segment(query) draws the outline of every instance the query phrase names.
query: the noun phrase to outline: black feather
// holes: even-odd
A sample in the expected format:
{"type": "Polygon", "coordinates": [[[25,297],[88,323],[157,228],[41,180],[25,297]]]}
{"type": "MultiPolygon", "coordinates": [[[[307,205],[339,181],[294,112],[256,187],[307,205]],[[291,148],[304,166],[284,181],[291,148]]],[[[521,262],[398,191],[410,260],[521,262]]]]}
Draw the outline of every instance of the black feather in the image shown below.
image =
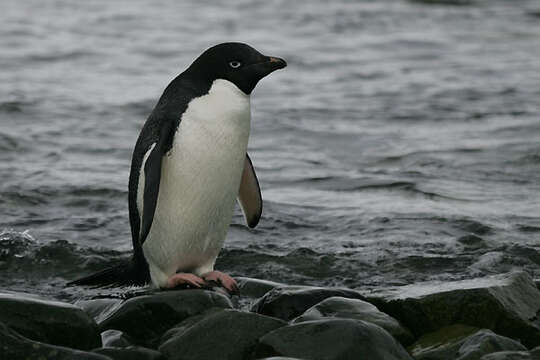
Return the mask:
{"type": "Polygon", "coordinates": [[[148,270],[148,266],[144,264],[137,264],[134,259],[130,259],[120,264],[82,278],[77,279],[68,283],[67,286],[71,286],[82,285],[99,287],[108,286],[125,286],[134,285],[141,286],[147,284],[150,280],[150,276],[148,270]]]}

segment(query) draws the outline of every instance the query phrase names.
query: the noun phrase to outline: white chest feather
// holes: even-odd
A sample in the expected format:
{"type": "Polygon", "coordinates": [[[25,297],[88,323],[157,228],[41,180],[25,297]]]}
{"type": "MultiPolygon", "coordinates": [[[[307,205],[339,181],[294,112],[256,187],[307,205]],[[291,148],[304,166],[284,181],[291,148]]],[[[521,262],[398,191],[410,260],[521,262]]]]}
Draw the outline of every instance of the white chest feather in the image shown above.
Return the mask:
{"type": "MultiPolygon", "coordinates": [[[[163,159],[158,199],[153,222],[148,236],[143,245],[143,250],[149,264],[153,283],[159,285],[177,271],[186,271],[198,274],[213,270],[215,260],[223,244],[232,215],[245,159],[250,128],[250,98],[230,82],[225,80],[216,80],[207,95],[192,100],[184,114],[174,138],[172,149],[163,159]]],[[[142,195],[144,191],[144,171],[141,171],[138,192],[138,212],[142,214],[142,195]]]]}

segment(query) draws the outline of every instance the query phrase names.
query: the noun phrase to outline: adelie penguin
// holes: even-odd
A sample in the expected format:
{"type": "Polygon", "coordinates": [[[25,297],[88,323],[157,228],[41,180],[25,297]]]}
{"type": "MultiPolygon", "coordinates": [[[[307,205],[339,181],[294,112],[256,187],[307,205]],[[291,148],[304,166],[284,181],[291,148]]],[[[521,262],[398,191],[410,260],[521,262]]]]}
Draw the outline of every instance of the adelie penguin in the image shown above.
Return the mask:
{"type": "Polygon", "coordinates": [[[182,283],[201,288],[208,280],[220,283],[230,292],[237,291],[236,282],[228,275],[214,270],[215,261],[222,247],[232,216],[236,198],[240,204],[249,227],[255,228],[262,214],[262,200],[257,178],[247,150],[250,127],[250,95],[258,82],[267,75],[286,66],[286,62],[279,58],[266,56],[244,43],[223,43],[208,49],[168,85],[143,127],[134,148],[129,183],[129,212],[134,254],[129,262],[74,281],[69,285],[142,285],[150,282],[158,288],[174,288],[182,283]]]}

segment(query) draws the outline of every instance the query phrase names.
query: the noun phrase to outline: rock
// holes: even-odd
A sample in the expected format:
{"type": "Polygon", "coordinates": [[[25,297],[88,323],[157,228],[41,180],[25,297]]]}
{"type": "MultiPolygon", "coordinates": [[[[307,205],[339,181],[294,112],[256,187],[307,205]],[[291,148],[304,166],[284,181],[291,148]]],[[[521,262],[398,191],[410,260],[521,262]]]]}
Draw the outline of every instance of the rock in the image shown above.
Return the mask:
{"type": "Polygon", "coordinates": [[[527,350],[524,346],[514,340],[495,334],[489,330],[476,328],[459,324],[442,328],[435,332],[424,335],[408,349],[416,360],[477,360],[486,354],[498,351],[507,350],[527,350]]]}
{"type": "Polygon", "coordinates": [[[163,333],[186,318],[203,312],[213,307],[226,308],[232,308],[230,300],[226,297],[214,292],[203,290],[178,290],[174,291],[164,291],[153,294],[130,298],[98,324],[102,331],[110,329],[120,330],[132,337],[137,345],[149,347],[154,347],[163,333]]]}
{"type": "Polygon", "coordinates": [[[457,360],[475,360],[479,359],[484,355],[504,350],[509,351],[525,351],[527,350],[521,343],[506,337],[495,334],[489,330],[483,329],[468,337],[464,342],[458,351],[459,357],[457,360]]]}
{"type": "Polygon", "coordinates": [[[540,360],[540,346],[528,352],[524,351],[508,351],[498,352],[490,354],[484,356],[479,360],[540,360]]]}
{"type": "Polygon", "coordinates": [[[165,360],[165,357],[158,351],[142,347],[134,346],[123,348],[118,348],[108,347],[104,348],[96,349],[92,352],[99,354],[105,355],[114,360],[165,360]]]}
{"type": "Polygon", "coordinates": [[[255,298],[259,298],[261,297],[271,290],[277,287],[281,287],[286,286],[285,284],[264,280],[245,277],[237,277],[236,279],[240,292],[241,296],[255,298]]]}
{"type": "Polygon", "coordinates": [[[268,357],[260,359],[258,360],[301,360],[303,359],[287,357],[275,356],[277,357],[268,357]]]}
{"type": "Polygon", "coordinates": [[[293,320],[292,323],[296,323],[314,320],[318,320],[331,317],[338,318],[345,318],[361,320],[376,324],[387,331],[402,344],[406,346],[414,342],[414,338],[410,332],[400,324],[397,320],[386,314],[380,311],[373,305],[367,302],[357,299],[352,299],[340,297],[332,297],[326,299],[310,308],[301,315],[293,320]]]}
{"type": "Polygon", "coordinates": [[[193,326],[201,320],[207,317],[211,316],[211,314],[216,313],[223,310],[220,308],[213,308],[194,316],[189,317],[173,327],[163,334],[161,338],[160,343],[162,344],[179,334],[182,333],[189,328],[193,326]]]}
{"type": "Polygon", "coordinates": [[[101,340],[96,322],[81,309],[71,304],[26,297],[19,294],[0,294],[0,321],[21,335],[29,339],[50,344],[84,350],[88,350],[101,346],[101,340]]]}
{"type": "Polygon", "coordinates": [[[17,360],[37,359],[38,360],[112,360],[109,357],[89,352],[80,351],[64,347],[46,344],[28,339],[10,329],[4,324],[0,322],[0,354],[2,359],[17,360]]]}
{"type": "Polygon", "coordinates": [[[89,300],[81,300],[76,302],[75,305],[81,308],[98,323],[103,320],[111,313],[117,309],[124,301],[120,299],[106,298],[101,299],[89,300]]]}
{"type": "Polygon", "coordinates": [[[467,337],[473,334],[479,330],[478,328],[460,324],[454,324],[424,335],[418,339],[415,343],[408,348],[410,354],[417,360],[430,359],[437,360],[450,358],[450,359],[454,360],[457,356],[459,349],[467,337]]]}
{"type": "Polygon", "coordinates": [[[107,330],[101,333],[102,345],[104,347],[114,347],[123,348],[128,347],[133,345],[133,340],[126,334],[121,331],[110,329],[112,330],[107,330]]]}
{"type": "Polygon", "coordinates": [[[280,328],[265,335],[260,339],[256,351],[257,357],[280,356],[296,357],[301,359],[342,360],[354,359],[385,360],[395,360],[399,359],[408,360],[413,360],[402,346],[391,336],[379,326],[359,320],[345,319],[326,319],[299,323],[280,328]]]}
{"type": "Polygon", "coordinates": [[[252,306],[251,311],[270,316],[279,318],[288,321],[300,315],[314,305],[330,297],[334,296],[364,300],[364,297],[356,291],[348,289],[315,287],[295,286],[289,286],[285,287],[275,288],[267,293],[252,306]]]}
{"type": "Polygon", "coordinates": [[[256,345],[259,338],[269,332],[287,324],[280,320],[257,314],[235,310],[226,309],[208,312],[193,319],[189,318],[176,329],[171,329],[165,336],[159,350],[170,360],[180,359],[184,360],[195,359],[216,359],[241,360],[247,358],[256,345]]]}
{"type": "Polygon", "coordinates": [[[368,297],[368,301],[374,304],[382,311],[397,319],[411,330],[415,336],[420,336],[446,326],[459,323],[477,327],[490,329],[499,334],[519,340],[528,347],[533,347],[540,344],[540,326],[537,321],[533,321],[540,310],[540,292],[530,277],[525,273],[519,272],[469,280],[450,282],[432,282],[409,285],[373,294],[368,297]]]}

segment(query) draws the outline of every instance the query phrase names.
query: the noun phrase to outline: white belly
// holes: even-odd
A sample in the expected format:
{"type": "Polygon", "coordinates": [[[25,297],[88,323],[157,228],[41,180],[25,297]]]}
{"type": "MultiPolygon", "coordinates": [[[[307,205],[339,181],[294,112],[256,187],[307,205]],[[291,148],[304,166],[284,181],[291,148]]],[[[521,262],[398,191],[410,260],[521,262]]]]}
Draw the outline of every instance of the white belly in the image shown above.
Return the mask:
{"type": "MultiPolygon", "coordinates": [[[[213,270],[214,263],[222,246],[231,220],[246,155],[250,126],[250,105],[249,96],[240,91],[234,84],[225,80],[216,80],[207,95],[192,100],[182,118],[174,139],[171,151],[163,158],[159,194],[153,222],[148,236],[143,245],[144,254],[148,262],[153,283],[158,286],[164,286],[168,277],[178,271],[194,273],[200,275],[213,270]]],[[[142,214],[142,197],[144,186],[143,175],[139,182],[138,201],[139,214],[142,214]]]]}

